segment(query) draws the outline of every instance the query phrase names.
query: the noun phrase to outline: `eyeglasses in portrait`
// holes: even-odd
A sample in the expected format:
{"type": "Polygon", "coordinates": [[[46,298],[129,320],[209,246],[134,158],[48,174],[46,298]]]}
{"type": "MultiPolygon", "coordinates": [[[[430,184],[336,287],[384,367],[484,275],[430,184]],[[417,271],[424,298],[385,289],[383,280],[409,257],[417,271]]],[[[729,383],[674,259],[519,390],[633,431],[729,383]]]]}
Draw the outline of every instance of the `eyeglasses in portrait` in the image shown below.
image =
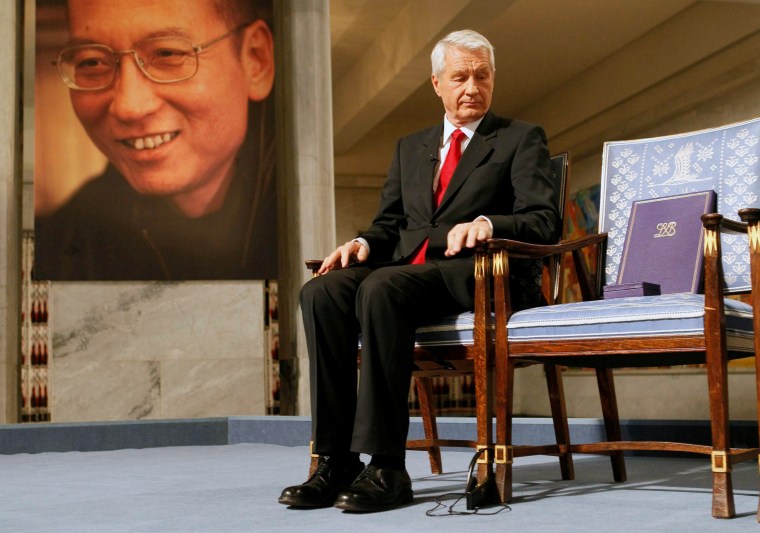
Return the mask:
{"type": "Polygon", "coordinates": [[[35,239],[35,278],[47,280],[203,280],[268,279],[277,278],[274,103],[273,90],[275,75],[272,0],[166,0],[155,4],[134,0],[58,0],[37,0],[35,91],[35,159],[34,163],[35,239]]]}

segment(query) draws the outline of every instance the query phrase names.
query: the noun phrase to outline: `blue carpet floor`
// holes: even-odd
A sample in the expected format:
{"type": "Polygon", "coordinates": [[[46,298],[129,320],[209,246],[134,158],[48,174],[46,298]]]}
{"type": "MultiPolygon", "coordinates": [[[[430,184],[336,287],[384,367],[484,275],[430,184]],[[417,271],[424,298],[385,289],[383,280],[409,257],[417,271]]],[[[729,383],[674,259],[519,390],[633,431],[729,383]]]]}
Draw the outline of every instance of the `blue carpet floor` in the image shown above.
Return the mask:
{"type": "MultiPolygon", "coordinates": [[[[426,453],[409,452],[408,468],[414,484],[415,500],[411,505],[381,514],[348,514],[335,509],[293,510],[276,503],[282,487],[304,481],[308,467],[308,447],[263,443],[242,443],[222,445],[181,446],[103,451],[0,455],[0,532],[242,532],[297,531],[320,532],[428,531],[603,532],[760,532],[755,516],[758,503],[758,466],[755,460],[736,466],[734,481],[738,516],[731,520],[717,520],[710,517],[711,497],[709,459],[627,458],[628,483],[612,484],[609,462],[606,458],[576,456],[576,481],[561,481],[557,462],[548,458],[517,459],[515,466],[515,498],[508,508],[488,507],[473,515],[448,515],[447,509],[464,488],[469,452],[444,452],[444,475],[430,475],[426,453]]],[[[464,502],[454,506],[454,511],[466,511],[464,502]]]]}

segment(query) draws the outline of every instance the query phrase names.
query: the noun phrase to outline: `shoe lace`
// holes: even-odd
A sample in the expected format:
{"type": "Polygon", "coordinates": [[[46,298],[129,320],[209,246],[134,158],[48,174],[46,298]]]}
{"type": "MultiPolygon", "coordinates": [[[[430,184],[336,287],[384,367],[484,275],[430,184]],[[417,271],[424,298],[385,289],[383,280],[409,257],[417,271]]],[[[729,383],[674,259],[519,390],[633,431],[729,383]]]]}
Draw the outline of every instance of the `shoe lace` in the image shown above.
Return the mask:
{"type": "Polygon", "coordinates": [[[309,478],[307,482],[309,482],[319,477],[326,477],[329,472],[331,466],[324,460],[320,460],[316,469],[309,478]]]}
{"type": "Polygon", "coordinates": [[[356,481],[358,481],[365,478],[371,478],[374,474],[377,469],[377,467],[371,464],[364,468],[357,478],[356,481]]]}

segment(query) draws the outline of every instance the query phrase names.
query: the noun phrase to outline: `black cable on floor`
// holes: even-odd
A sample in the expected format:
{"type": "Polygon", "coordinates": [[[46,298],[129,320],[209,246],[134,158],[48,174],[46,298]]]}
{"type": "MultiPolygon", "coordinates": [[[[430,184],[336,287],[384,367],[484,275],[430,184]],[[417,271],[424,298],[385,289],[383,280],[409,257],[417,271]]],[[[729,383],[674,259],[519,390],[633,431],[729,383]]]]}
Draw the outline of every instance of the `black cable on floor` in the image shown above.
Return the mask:
{"type": "MultiPolygon", "coordinates": [[[[447,493],[440,496],[436,499],[436,506],[426,512],[426,516],[435,517],[465,515],[473,515],[477,514],[482,516],[495,515],[500,513],[506,510],[511,512],[511,507],[506,504],[498,504],[496,509],[489,512],[482,512],[482,509],[477,507],[473,510],[458,511],[454,508],[460,501],[466,497],[467,493],[447,493]],[[448,497],[455,497],[456,499],[453,504],[447,506],[443,501],[448,497]],[[443,507],[444,512],[437,512],[443,507]]],[[[469,492],[477,485],[477,480],[473,473],[477,464],[477,460],[485,449],[480,449],[474,455],[469,465],[466,486],[469,492]]]]}
{"type": "Polygon", "coordinates": [[[511,511],[511,507],[506,504],[498,504],[497,508],[492,510],[490,509],[486,512],[480,508],[473,510],[456,510],[455,506],[461,502],[465,497],[465,493],[448,493],[442,495],[436,499],[436,506],[426,512],[426,516],[435,517],[466,515],[478,515],[485,516],[498,514],[504,511],[511,511]],[[450,506],[442,502],[447,498],[453,497],[457,498],[450,506]]]}

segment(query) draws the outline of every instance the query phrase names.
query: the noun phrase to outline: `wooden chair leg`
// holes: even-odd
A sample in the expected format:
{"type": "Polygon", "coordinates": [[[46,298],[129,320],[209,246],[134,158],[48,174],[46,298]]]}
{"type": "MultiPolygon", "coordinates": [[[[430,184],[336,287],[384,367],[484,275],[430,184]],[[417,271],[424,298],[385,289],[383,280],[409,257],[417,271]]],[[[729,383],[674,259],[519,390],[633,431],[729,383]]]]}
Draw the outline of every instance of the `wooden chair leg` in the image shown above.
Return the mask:
{"type": "Polygon", "coordinates": [[[713,477],[712,502],[712,516],[716,518],[730,518],[734,516],[735,512],[732,479],[732,462],[730,456],[730,437],[728,403],[727,365],[725,360],[716,364],[708,357],[708,384],[712,438],[712,449],[711,462],[713,477]]]}
{"type": "Polygon", "coordinates": [[[574,467],[572,455],[570,451],[570,441],[568,420],[564,394],[561,370],[559,366],[546,364],[544,367],[548,389],[556,441],[560,451],[560,467],[563,480],[574,480],[574,467]]]}
{"type": "MultiPolygon", "coordinates": [[[[415,377],[416,388],[419,401],[422,420],[426,439],[430,441],[437,441],[438,437],[436,417],[435,411],[432,400],[433,396],[432,379],[427,377],[415,377]]],[[[428,448],[428,452],[431,469],[432,474],[438,474],[443,473],[440,446],[435,445],[428,448]]]]}
{"type": "MultiPolygon", "coordinates": [[[[618,411],[612,370],[600,368],[596,370],[597,379],[601,402],[607,440],[610,441],[621,441],[620,421],[618,411]]],[[[627,480],[623,451],[612,452],[610,457],[613,471],[613,477],[616,482],[623,482],[627,480]]]]}
{"type": "Polygon", "coordinates": [[[513,362],[507,361],[503,371],[500,364],[496,379],[496,399],[495,403],[496,437],[497,450],[501,450],[500,454],[502,460],[496,461],[494,474],[499,500],[503,503],[511,501],[513,496],[512,444],[512,421],[513,417],[514,373],[515,368],[513,362]]]}

